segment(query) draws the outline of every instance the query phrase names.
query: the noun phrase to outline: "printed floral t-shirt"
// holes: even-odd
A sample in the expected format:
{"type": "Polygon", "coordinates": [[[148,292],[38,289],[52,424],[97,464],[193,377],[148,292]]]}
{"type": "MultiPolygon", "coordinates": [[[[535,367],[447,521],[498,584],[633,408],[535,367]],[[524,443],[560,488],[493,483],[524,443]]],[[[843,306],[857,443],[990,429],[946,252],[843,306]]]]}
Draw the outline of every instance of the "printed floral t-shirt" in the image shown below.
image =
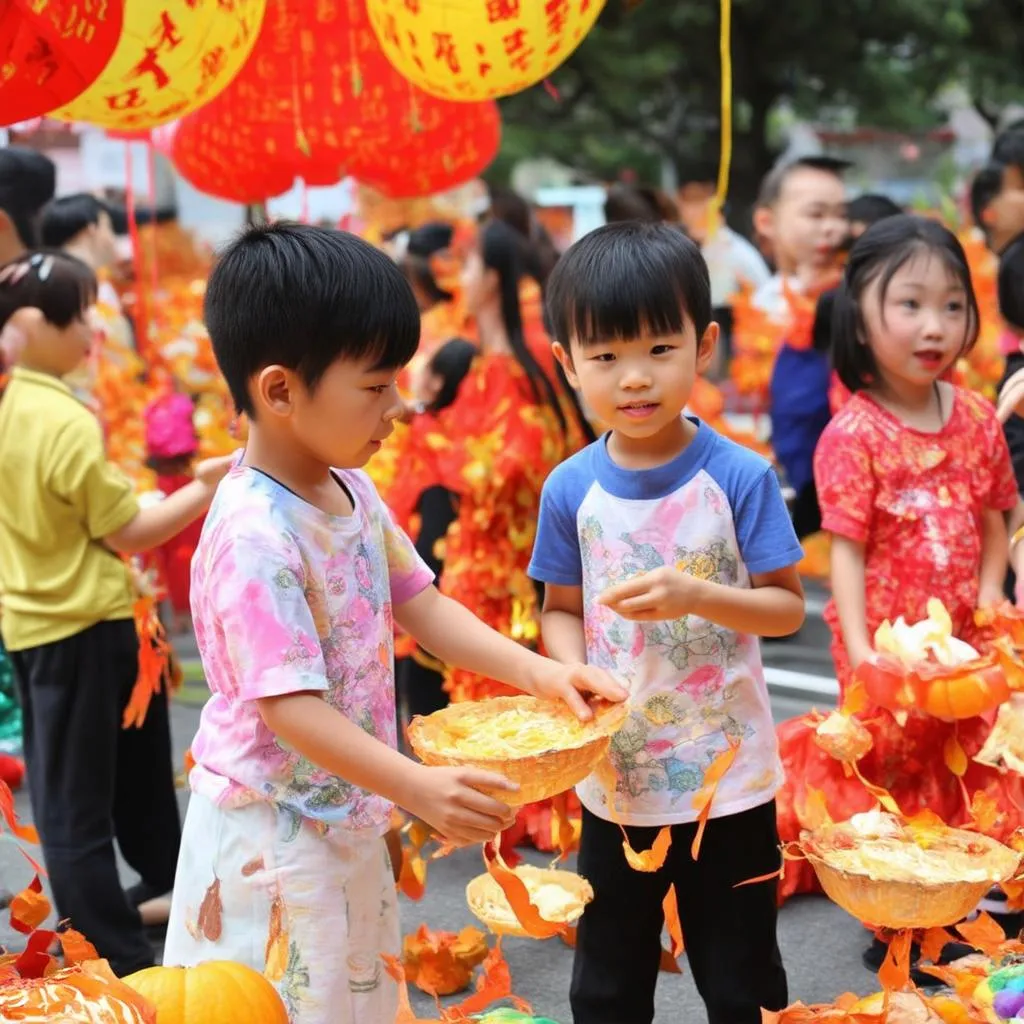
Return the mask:
{"type": "Polygon", "coordinates": [[[282,744],[262,721],[256,700],[306,691],[322,692],[324,700],[381,742],[396,747],[392,607],[420,594],[434,578],[406,535],[395,525],[366,474],[342,469],[335,474],[353,499],[355,513],[345,518],[324,513],[260,471],[238,464],[220,484],[193,561],[191,603],[199,651],[212,697],[204,707],[192,751],[196,764],[189,779],[193,790],[223,806],[238,806],[264,799],[331,826],[385,829],[391,810],[390,802],[324,771],[282,744]]]}
{"type": "Polygon", "coordinates": [[[680,455],[665,465],[646,470],[624,470],[609,457],[606,436],[563,463],[546,481],[530,575],[550,585],[582,586],[588,662],[608,670],[630,688],[631,717],[612,741],[609,757],[615,780],[613,812],[608,808],[607,764],[578,786],[579,798],[595,815],[637,825],[668,825],[696,820],[693,796],[703,787],[708,766],[732,741],[739,740],[738,754],[721,781],[710,814],[715,817],[738,813],[770,801],[783,778],[757,638],[720,627],[694,615],[664,622],[631,622],[595,601],[609,586],[666,565],[727,586],[750,587],[750,578],[795,564],[803,557],[773,470],[765,460],[698,423],[697,435],[680,455]]]}

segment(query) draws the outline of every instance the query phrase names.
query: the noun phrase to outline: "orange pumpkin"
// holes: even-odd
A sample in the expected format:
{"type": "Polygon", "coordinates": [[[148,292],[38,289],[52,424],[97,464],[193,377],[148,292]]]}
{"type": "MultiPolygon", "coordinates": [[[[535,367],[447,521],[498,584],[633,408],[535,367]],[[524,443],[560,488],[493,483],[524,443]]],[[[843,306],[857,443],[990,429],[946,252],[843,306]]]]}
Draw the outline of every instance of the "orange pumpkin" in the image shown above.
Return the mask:
{"type": "Polygon", "coordinates": [[[948,666],[922,661],[909,670],[892,658],[877,655],[857,668],[856,677],[863,682],[868,698],[879,706],[895,712],[915,710],[945,720],[955,720],[971,718],[993,710],[1010,698],[1010,689],[1006,675],[995,654],[989,654],[958,665],[948,666]]]}
{"type": "Polygon", "coordinates": [[[66,969],[40,979],[13,979],[0,983],[0,1020],[31,1024],[59,1021],[63,1024],[157,1024],[156,1012],[146,999],[115,978],[104,961],[92,961],[77,967],[66,969]]]}
{"type": "Polygon", "coordinates": [[[263,975],[244,965],[226,961],[210,961],[191,968],[162,966],[145,969],[125,979],[125,983],[148,1000],[156,1009],[159,1024],[236,1024],[243,1021],[247,1024],[289,1024],[287,1011],[275,988],[263,975]]]}

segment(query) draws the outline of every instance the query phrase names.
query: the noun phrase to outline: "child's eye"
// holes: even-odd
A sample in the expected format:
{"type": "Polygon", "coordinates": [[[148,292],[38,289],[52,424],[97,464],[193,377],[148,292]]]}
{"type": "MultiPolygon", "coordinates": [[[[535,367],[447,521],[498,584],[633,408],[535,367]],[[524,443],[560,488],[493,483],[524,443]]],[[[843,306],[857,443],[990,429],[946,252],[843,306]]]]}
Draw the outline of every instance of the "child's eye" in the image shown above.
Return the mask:
{"type": "Polygon", "coordinates": [[[917,300],[911,299],[906,299],[901,302],[901,305],[910,310],[916,310],[919,308],[919,304],[917,300]]]}
{"type": "Polygon", "coordinates": [[[369,388],[372,392],[379,395],[384,393],[391,388],[391,383],[373,386],[369,388]]]}
{"type": "Polygon", "coordinates": [[[651,351],[652,355],[659,355],[674,351],[675,346],[664,344],[660,344],[652,347],[651,351]]]}
{"type": "Polygon", "coordinates": [[[605,362],[606,363],[614,361],[615,357],[613,353],[607,352],[605,353],[600,353],[591,357],[589,361],[605,362]]]}
{"type": "Polygon", "coordinates": [[[963,302],[954,300],[947,304],[947,310],[951,312],[961,312],[965,309],[965,305],[963,302]]]}

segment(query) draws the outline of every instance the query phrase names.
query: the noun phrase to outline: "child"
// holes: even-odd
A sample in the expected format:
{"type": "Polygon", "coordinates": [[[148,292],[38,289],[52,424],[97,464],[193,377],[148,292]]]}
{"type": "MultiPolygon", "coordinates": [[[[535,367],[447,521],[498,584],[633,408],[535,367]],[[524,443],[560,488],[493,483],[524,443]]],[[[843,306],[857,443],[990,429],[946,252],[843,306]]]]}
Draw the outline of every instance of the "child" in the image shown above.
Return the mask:
{"type": "Polygon", "coordinates": [[[891,216],[897,216],[905,211],[886,195],[869,193],[861,195],[850,201],[848,208],[849,231],[846,248],[850,248],[874,223],[891,216]]]}
{"type": "Polygon", "coordinates": [[[1024,229],[1024,184],[1019,183],[1020,172],[1015,166],[993,163],[979,169],[972,182],[970,195],[972,214],[975,222],[984,234],[989,249],[998,256],[1024,229]]]}
{"type": "Polygon", "coordinates": [[[787,1003],[787,984],[776,939],[775,883],[734,887],[779,867],[773,793],[782,780],[757,635],[789,635],[801,626],[805,610],[796,566],[802,555],[773,471],[766,461],[682,414],[696,378],[712,360],[719,329],[711,321],[710,276],[697,246],[671,225],[627,223],[607,226],[587,235],[566,253],[549,282],[548,301],[559,361],[609,433],[557,468],[545,484],[531,574],[546,585],[541,635],[552,656],[569,663],[584,659],[628,681],[633,714],[612,745],[609,761],[578,788],[584,811],[578,870],[593,883],[595,895],[578,928],[571,996],[575,1024],[641,1024],[652,1020],[666,891],[675,884],[690,963],[711,1024],[759,1024],[763,1008],[778,1009],[787,1003]],[[692,797],[705,784],[705,770],[733,739],[740,742],[735,762],[722,779],[698,861],[689,851],[697,829],[692,797]],[[634,871],[624,857],[620,820],[636,848],[649,847],[658,826],[671,826],[672,842],[665,866],[651,875],[634,871]],[[614,775],[615,791],[604,789],[605,772],[614,775]]]}
{"type": "Polygon", "coordinates": [[[0,327],[19,355],[0,404],[0,579],[3,583],[2,633],[15,670],[24,712],[24,745],[31,801],[58,914],[87,936],[120,976],[154,963],[136,905],[172,886],[179,834],[166,698],[153,700],[141,728],[121,729],[122,715],[138,675],[138,647],[128,569],[120,556],[144,552],[162,543],[204,512],[228,463],[222,460],[200,464],[193,482],[155,507],[140,511],[129,481],[105,459],[100,425],[61,380],[85,359],[93,335],[86,316],[96,295],[96,277],[84,263],[66,254],[36,252],[0,269],[0,327]],[[120,888],[113,839],[142,882],[128,897],[120,888]]]}
{"type": "Polygon", "coordinates": [[[846,240],[849,228],[845,188],[841,174],[851,165],[844,161],[825,157],[807,157],[782,166],[769,173],[762,185],[754,220],[756,231],[771,244],[776,265],[776,274],[755,292],[753,302],[755,307],[784,323],[790,313],[786,289],[814,298],[833,283],[839,253],[846,240]]]}
{"type": "Polygon", "coordinates": [[[401,410],[395,377],[417,349],[420,311],[403,273],[385,254],[350,234],[308,226],[280,224],[249,230],[224,252],[209,279],[204,308],[215,354],[239,410],[249,417],[249,445],[217,493],[193,565],[192,607],[197,639],[212,697],[204,708],[192,751],[195,761],[165,956],[170,965],[228,958],[273,976],[294,1024],[383,1024],[394,1019],[398,993],[383,971],[379,954],[400,952],[397,904],[384,838],[396,803],[458,845],[490,839],[512,819],[510,808],[479,790],[511,786],[490,772],[423,766],[397,752],[392,647],[395,622],[437,657],[507,681],[541,697],[565,699],[582,717],[590,713],[577,688],[621,700],[625,694],[603,671],[582,666],[564,668],[493,632],[431,585],[432,576],[359,469],[380,446],[401,410]]]}
{"type": "MultiPolygon", "coordinates": [[[[149,467],[157,474],[157,491],[166,496],[176,492],[193,480],[193,465],[198,449],[198,439],[194,425],[194,404],[189,396],[179,393],[169,393],[153,401],[144,411],[145,438],[149,467]]],[[[203,521],[202,516],[152,553],[161,578],[166,588],[173,618],[172,632],[183,632],[189,628],[191,559],[199,542],[203,521]]]]}
{"type": "MultiPolygon", "coordinates": [[[[885,619],[925,619],[928,598],[939,598],[948,609],[956,635],[975,646],[983,641],[973,622],[976,607],[1001,601],[1007,554],[1006,512],[1017,504],[1017,491],[1005,442],[992,407],[985,399],[940,378],[975,342],[979,327],[978,310],[964,251],[953,235],[936,221],[901,215],[875,224],[854,246],[835,305],[833,348],[836,371],[853,396],[825,429],[813,463],[824,529],[832,533],[832,601],[826,610],[841,698],[856,667],[872,654],[874,633],[885,619]]],[[[953,826],[964,823],[968,812],[959,781],[945,763],[944,748],[955,736],[971,759],[990,731],[981,717],[954,723],[912,714],[902,728],[890,712],[871,706],[861,716],[875,743],[858,765],[866,779],[889,790],[905,814],[929,809],[953,826]]],[[[780,797],[780,830],[784,841],[798,839],[809,789],[823,791],[834,820],[874,807],[874,798],[814,743],[814,721],[799,718],[780,727],[780,744],[787,769],[787,787],[780,797]]],[[[972,762],[963,780],[969,794],[984,788],[998,803],[1008,830],[1019,820],[1012,782],[1003,782],[994,770],[972,762]]],[[[788,865],[783,894],[816,889],[812,872],[805,864],[788,865]]],[[[882,951],[876,946],[865,958],[878,967],[882,951]]]]}

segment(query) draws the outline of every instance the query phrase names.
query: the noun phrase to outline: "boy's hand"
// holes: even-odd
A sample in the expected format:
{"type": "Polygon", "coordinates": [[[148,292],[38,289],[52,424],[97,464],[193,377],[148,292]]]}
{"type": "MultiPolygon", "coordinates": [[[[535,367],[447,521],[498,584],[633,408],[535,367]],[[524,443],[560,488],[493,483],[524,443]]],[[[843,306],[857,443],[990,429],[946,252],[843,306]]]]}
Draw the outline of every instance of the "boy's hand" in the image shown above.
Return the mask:
{"type": "Polygon", "coordinates": [[[422,770],[411,798],[404,801],[406,809],[433,827],[445,840],[454,845],[470,845],[489,841],[514,823],[517,810],[479,791],[483,788],[517,791],[518,787],[500,775],[472,768],[438,767],[420,766],[422,770]]]}
{"type": "Polygon", "coordinates": [[[608,672],[597,667],[583,664],[563,664],[547,658],[538,657],[538,665],[532,672],[526,690],[534,696],[544,699],[565,701],[581,721],[587,721],[593,717],[593,711],[583,697],[582,693],[590,693],[615,703],[624,701],[628,696],[628,691],[608,672]]]}
{"type": "Polygon", "coordinates": [[[683,571],[665,566],[642,574],[607,589],[597,599],[597,603],[606,606],[624,618],[633,621],[673,621],[690,614],[698,614],[702,593],[705,582],[683,571]]]}
{"type": "Polygon", "coordinates": [[[1012,415],[1024,416],[1024,369],[1015,372],[1007,381],[1000,392],[997,401],[997,416],[1000,422],[1005,424],[1012,415]]]}
{"type": "Polygon", "coordinates": [[[216,487],[230,469],[235,459],[234,454],[202,460],[195,466],[195,478],[206,486],[212,489],[216,487]]]}

